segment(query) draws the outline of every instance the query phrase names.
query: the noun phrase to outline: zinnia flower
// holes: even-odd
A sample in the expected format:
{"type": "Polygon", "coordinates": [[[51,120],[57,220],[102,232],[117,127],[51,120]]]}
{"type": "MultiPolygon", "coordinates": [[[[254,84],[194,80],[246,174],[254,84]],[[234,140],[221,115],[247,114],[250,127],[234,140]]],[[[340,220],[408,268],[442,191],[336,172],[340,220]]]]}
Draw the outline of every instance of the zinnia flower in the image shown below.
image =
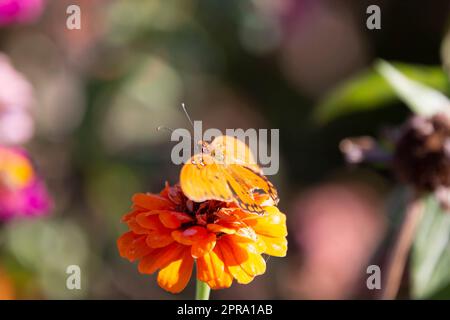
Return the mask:
{"type": "Polygon", "coordinates": [[[266,267],[266,262],[262,254],[282,257],[286,255],[287,247],[286,217],[273,204],[268,197],[256,196],[258,203],[267,211],[263,216],[245,212],[234,204],[214,200],[197,203],[190,200],[183,194],[179,184],[171,187],[167,184],[160,194],[134,194],[132,210],[122,218],[130,230],[117,239],[120,255],[132,262],[139,261],[138,268],[140,273],[151,274],[159,270],[157,281],[162,288],[172,293],[178,293],[186,287],[191,276],[194,263],[196,261],[197,279],[206,283],[213,289],[229,288],[234,280],[242,284],[248,284],[258,275],[264,274],[266,267]]]}
{"type": "Polygon", "coordinates": [[[34,22],[41,14],[43,10],[45,4],[45,0],[0,0],[0,25],[8,25],[14,23],[25,23],[34,22]]]}
{"type": "Polygon", "coordinates": [[[42,215],[48,212],[51,206],[51,201],[44,184],[37,175],[30,160],[24,151],[14,148],[0,147],[0,220],[7,220],[14,217],[42,215]]]}
{"type": "Polygon", "coordinates": [[[15,145],[27,142],[31,137],[33,133],[33,121],[30,112],[30,108],[33,103],[33,94],[31,85],[24,76],[15,69],[6,55],[0,53],[0,140],[0,144],[5,145],[15,145]]]}

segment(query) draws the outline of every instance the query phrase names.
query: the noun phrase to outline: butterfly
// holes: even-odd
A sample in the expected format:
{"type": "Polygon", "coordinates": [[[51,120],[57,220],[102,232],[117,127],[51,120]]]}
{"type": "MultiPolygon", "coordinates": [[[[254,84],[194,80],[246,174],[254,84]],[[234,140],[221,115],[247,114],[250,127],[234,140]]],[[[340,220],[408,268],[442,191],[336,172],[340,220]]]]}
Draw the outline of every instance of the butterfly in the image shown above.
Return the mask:
{"type": "Polygon", "coordinates": [[[279,201],[277,191],[273,185],[263,174],[261,169],[257,164],[249,147],[242,141],[234,137],[225,135],[216,137],[211,143],[200,142],[201,148],[201,152],[196,154],[185,163],[180,173],[180,183],[183,193],[193,201],[198,202],[209,200],[216,200],[228,202],[235,201],[241,209],[252,213],[263,214],[264,210],[255,200],[255,195],[268,195],[276,204],[279,201]]]}

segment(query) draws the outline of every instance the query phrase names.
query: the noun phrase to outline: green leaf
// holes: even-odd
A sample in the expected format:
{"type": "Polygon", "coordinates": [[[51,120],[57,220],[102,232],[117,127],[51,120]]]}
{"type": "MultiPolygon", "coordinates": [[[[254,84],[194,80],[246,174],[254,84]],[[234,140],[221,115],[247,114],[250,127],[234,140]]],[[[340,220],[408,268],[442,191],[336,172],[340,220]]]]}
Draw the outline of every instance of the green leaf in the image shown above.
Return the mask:
{"type": "Polygon", "coordinates": [[[450,76],[450,27],[448,24],[446,33],[442,41],[440,53],[441,53],[441,59],[444,69],[448,76],[449,74],[450,76]]]}
{"type": "Polygon", "coordinates": [[[411,254],[411,271],[412,289],[411,291],[413,298],[427,298],[435,296],[438,292],[442,299],[442,294],[450,285],[450,213],[443,211],[438,202],[434,196],[429,196],[424,199],[424,211],[420,223],[418,227],[411,254]]]}
{"type": "MultiPolygon", "coordinates": [[[[398,99],[396,92],[392,86],[385,80],[383,76],[374,69],[370,68],[345,82],[330,93],[318,106],[315,112],[316,119],[321,122],[328,122],[338,117],[348,114],[381,108],[398,99]]],[[[425,84],[440,91],[446,91],[448,87],[447,77],[441,68],[437,66],[427,66],[398,63],[394,63],[393,66],[404,74],[409,78],[425,84]]]]}
{"type": "Polygon", "coordinates": [[[430,296],[426,297],[433,300],[448,300],[450,296],[450,284],[445,287],[441,289],[438,290],[430,296]]]}
{"type": "Polygon", "coordinates": [[[388,82],[402,101],[416,114],[427,116],[431,116],[437,113],[442,112],[450,113],[450,100],[445,95],[438,91],[416,81],[410,79],[388,62],[381,60],[374,66],[383,76],[388,82]]]}

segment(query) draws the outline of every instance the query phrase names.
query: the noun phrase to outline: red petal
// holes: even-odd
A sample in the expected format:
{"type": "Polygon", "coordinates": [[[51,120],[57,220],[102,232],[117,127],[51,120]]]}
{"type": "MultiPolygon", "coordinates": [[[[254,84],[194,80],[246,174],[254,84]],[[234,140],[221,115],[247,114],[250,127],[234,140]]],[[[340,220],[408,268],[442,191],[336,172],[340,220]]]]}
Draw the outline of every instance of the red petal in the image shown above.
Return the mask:
{"type": "Polygon", "coordinates": [[[146,242],[149,247],[154,248],[161,248],[166,246],[174,242],[174,240],[170,232],[163,231],[159,230],[155,230],[155,231],[150,232],[146,238],[146,242]]]}
{"type": "Polygon", "coordinates": [[[153,251],[146,243],[146,235],[137,235],[132,232],[127,232],[120,237],[117,241],[119,252],[122,257],[126,258],[131,262],[141,258],[146,255],[153,251]]]}
{"type": "Polygon", "coordinates": [[[146,229],[153,230],[158,230],[165,229],[163,225],[161,223],[157,215],[154,215],[152,211],[148,211],[150,212],[145,212],[137,214],[136,217],[136,222],[142,227],[146,229]]]}
{"type": "Polygon", "coordinates": [[[159,218],[162,224],[166,227],[171,229],[175,229],[179,228],[182,224],[193,221],[192,217],[185,213],[175,211],[165,210],[153,210],[159,214],[159,218]]]}
{"type": "Polygon", "coordinates": [[[142,258],[138,266],[138,270],[142,273],[149,274],[153,273],[157,270],[165,267],[174,261],[180,258],[183,252],[186,247],[177,243],[173,243],[165,248],[156,249],[148,255],[142,258]]]}
{"type": "Polygon", "coordinates": [[[152,194],[148,193],[144,194],[145,193],[138,193],[133,196],[132,200],[135,205],[137,207],[149,210],[166,209],[174,209],[174,204],[167,199],[159,195],[152,194]]]}
{"type": "Polygon", "coordinates": [[[208,236],[208,233],[204,227],[197,226],[193,226],[193,227],[188,228],[184,231],[178,230],[173,231],[172,234],[173,238],[178,242],[185,245],[191,245],[196,242],[200,241],[208,236]]]}

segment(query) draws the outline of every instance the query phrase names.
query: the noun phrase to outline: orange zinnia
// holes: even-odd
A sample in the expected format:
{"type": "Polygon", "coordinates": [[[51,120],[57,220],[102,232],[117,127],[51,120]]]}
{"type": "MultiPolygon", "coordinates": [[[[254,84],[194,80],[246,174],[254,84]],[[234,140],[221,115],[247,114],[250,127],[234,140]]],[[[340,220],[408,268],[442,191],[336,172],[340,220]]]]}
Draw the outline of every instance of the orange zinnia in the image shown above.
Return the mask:
{"type": "Polygon", "coordinates": [[[183,194],[179,185],[171,187],[167,184],[160,194],[134,194],[132,210],[122,218],[130,230],[118,238],[118,246],[121,256],[132,262],[138,260],[140,273],[151,274],[159,270],[157,281],[160,286],[171,293],[177,293],[183,290],[189,281],[196,260],[197,278],[206,283],[213,289],[229,288],[235,278],[238,283],[246,284],[252,281],[255,276],[263,274],[266,269],[266,263],[261,254],[284,257],[287,250],[287,239],[286,218],[268,197],[258,196],[257,202],[265,209],[265,214],[261,216],[245,212],[235,204],[213,200],[197,203],[190,200],[183,194]]]}

